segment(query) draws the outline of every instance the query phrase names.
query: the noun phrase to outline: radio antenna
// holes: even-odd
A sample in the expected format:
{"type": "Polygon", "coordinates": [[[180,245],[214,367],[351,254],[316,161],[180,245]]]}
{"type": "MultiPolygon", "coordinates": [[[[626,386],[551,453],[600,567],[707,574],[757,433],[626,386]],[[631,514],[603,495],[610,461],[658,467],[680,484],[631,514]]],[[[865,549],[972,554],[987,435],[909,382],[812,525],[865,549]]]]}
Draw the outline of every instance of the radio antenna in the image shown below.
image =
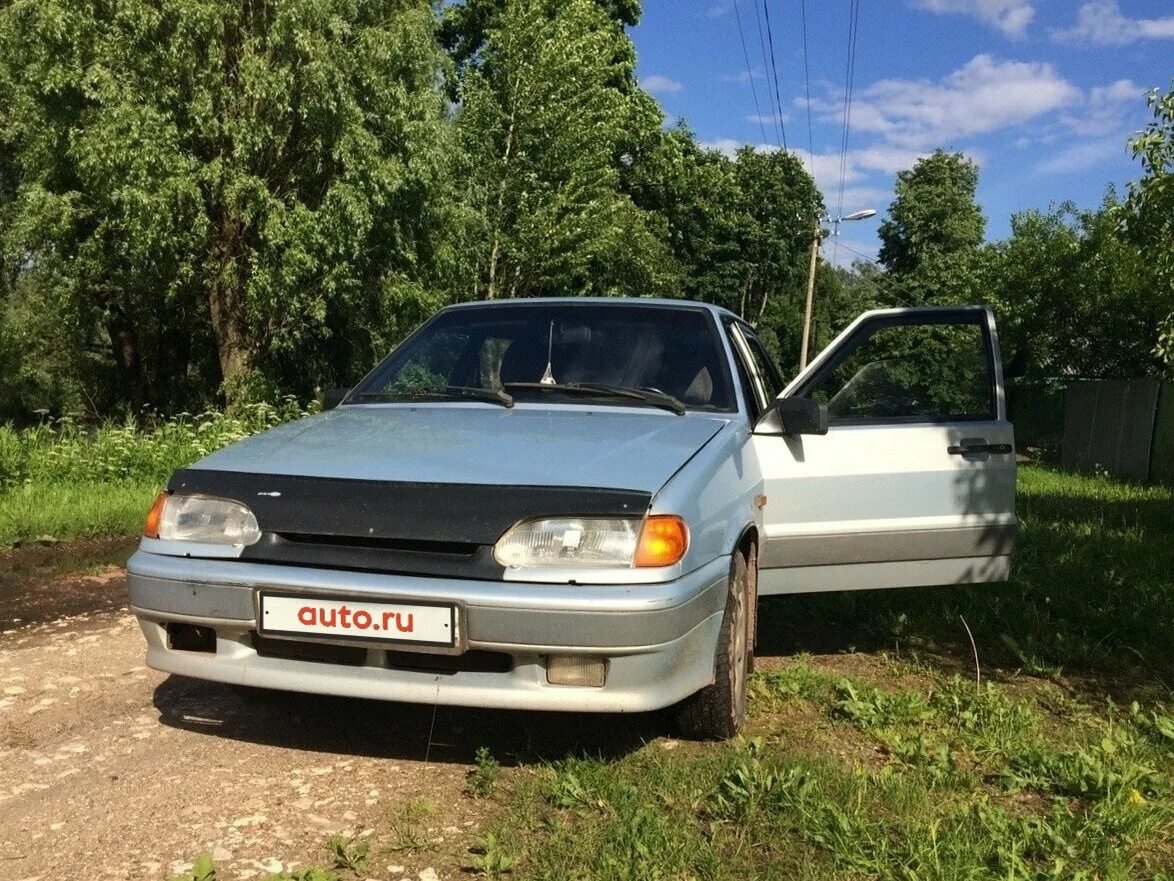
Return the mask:
{"type": "Polygon", "coordinates": [[[548,337],[548,361],[543,375],[540,380],[540,384],[545,385],[556,385],[557,383],[552,373],[552,352],[553,330],[553,319],[550,323],[548,337]]]}

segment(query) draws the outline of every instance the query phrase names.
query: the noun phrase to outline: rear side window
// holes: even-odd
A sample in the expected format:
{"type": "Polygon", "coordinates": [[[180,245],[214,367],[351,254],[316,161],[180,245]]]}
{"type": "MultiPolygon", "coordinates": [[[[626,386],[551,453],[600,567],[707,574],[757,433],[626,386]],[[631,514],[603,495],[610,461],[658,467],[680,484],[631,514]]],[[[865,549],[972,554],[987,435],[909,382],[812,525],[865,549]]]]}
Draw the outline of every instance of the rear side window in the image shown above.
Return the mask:
{"type": "Polygon", "coordinates": [[[993,363],[988,331],[981,315],[975,315],[973,320],[942,322],[898,318],[880,319],[865,324],[801,390],[803,396],[827,403],[831,424],[856,424],[973,421],[996,419],[996,402],[993,363]]]}

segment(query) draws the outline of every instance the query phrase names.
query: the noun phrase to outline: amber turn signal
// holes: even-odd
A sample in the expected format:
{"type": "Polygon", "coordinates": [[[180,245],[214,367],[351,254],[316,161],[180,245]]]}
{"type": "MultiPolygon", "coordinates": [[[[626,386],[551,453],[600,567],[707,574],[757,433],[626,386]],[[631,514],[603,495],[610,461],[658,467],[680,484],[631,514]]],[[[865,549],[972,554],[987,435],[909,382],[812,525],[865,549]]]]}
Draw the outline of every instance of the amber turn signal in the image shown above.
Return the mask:
{"type": "Polygon", "coordinates": [[[171,493],[165,492],[160,493],[156,498],[149,511],[146,518],[143,529],[143,536],[150,538],[159,538],[159,527],[165,505],[171,493]]]}
{"type": "Polygon", "coordinates": [[[686,524],[680,517],[673,515],[651,515],[644,520],[634,561],[635,567],[661,567],[676,564],[684,555],[688,546],[688,532],[686,524]]]}

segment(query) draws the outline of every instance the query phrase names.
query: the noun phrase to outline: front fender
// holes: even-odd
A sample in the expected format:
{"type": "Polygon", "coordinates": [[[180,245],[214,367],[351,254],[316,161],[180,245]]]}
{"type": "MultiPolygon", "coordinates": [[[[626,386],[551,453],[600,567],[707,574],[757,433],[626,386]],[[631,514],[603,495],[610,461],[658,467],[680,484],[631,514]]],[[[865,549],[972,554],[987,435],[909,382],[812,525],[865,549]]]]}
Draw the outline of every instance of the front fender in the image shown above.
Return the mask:
{"type": "Polygon", "coordinates": [[[691,458],[654,496],[650,509],[652,514],[675,514],[684,518],[690,527],[690,546],[681,564],[682,571],[691,571],[731,552],[749,527],[754,527],[762,535],[763,513],[758,500],[763,491],[763,479],[751,441],[752,433],[749,424],[731,423],[691,458]]]}

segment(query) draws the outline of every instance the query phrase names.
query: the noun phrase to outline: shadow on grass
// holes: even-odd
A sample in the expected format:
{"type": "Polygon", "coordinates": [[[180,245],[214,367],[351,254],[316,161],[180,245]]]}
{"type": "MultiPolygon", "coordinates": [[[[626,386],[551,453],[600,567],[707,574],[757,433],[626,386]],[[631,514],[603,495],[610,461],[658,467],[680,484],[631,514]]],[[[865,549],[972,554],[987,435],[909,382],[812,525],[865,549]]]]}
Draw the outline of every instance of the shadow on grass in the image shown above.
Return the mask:
{"type": "Polygon", "coordinates": [[[233,686],[172,675],[155,689],[153,702],[164,725],[212,736],[282,748],[393,759],[470,764],[478,747],[488,747],[493,756],[506,765],[572,757],[620,758],[669,730],[659,714],[616,715],[488,710],[443,706],[433,706],[293,693],[233,686]]]}

